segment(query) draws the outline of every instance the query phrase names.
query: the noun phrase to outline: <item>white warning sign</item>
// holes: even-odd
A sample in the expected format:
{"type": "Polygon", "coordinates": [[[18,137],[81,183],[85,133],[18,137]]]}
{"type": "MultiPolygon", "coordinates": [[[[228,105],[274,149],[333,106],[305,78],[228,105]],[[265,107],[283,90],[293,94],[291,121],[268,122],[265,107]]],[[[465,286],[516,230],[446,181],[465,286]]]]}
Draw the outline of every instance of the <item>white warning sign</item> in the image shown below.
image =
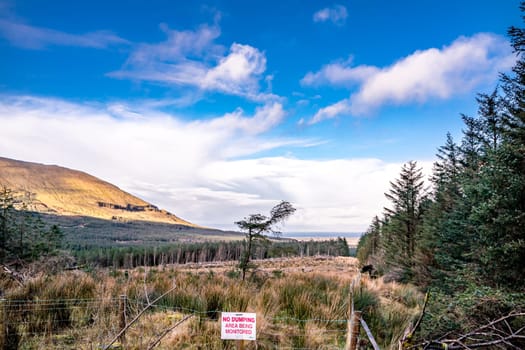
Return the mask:
{"type": "Polygon", "coordinates": [[[221,339],[230,340],[256,340],[256,313],[245,313],[223,312],[221,315],[221,339]]]}

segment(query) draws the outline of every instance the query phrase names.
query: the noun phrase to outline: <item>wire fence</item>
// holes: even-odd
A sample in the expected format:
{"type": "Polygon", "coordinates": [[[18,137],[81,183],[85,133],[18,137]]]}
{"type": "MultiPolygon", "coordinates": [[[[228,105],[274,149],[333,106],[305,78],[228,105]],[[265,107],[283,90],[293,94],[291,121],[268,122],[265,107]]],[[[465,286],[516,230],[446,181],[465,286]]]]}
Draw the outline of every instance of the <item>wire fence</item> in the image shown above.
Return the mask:
{"type": "MultiPolygon", "coordinates": [[[[235,341],[220,340],[220,313],[227,310],[199,310],[179,307],[151,304],[147,301],[134,299],[125,299],[125,306],[123,310],[120,298],[83,299],[25,300],[14,300],[0,299],[0,338],[5,348],[34,349],[105,349],[109,342],[122,328],[122,316],[125,324],[145,309],[149,308],[148,312],[135,324],[126,331],[125,340],[106,348],[109,349],[148,349],[153,340],[166,329],[188,315],[194,315],[183,329],[176,329],[168,336],[168,340],[155,348],[162,349],[175,348],[167,345],[175,342],[185,349],[236,349],[235,341]]],[[[257,314],[257,341],[246,344],[246,349],[343,349],[348,320],[315,318],[304,319],[282,315],[272,316],[257,314]]]]}

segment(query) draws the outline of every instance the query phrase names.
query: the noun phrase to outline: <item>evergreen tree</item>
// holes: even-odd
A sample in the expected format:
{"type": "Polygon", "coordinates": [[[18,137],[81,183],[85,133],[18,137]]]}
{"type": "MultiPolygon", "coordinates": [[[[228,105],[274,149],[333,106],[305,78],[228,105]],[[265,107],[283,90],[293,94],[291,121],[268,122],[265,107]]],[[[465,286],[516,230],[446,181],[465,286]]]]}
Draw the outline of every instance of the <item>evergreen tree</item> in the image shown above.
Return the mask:
{"type": "MultiPolygon", "coordinates": [[[[464,186],[465,196],[471,209],[467,219],[468,228],[474,233],[474,243],[472,253],[473,261],[480,276],[492,284],[513,287],[525,286],[525,268],[522,263],[525,259],[525,189],[525,61],[524,56],[525,30],[511,26],[509,33],[514,50],[518,58],[511,75],[502,75],[503,98],[498,98],[496,91],[491,95],[482,95],[477,101],[480,105],[479,114],[481,129],[478,136],[483,142],[482,161],[475,176],[466,181],[464,186]]],[[[521,3],[520,10],[525,11],[525,3],[521,3]]]]}
{"type": "MultiPolygon", "coordinates": [[[[512,46],[518,58],[516,63],[512,70],[512,74],[503,74],[501,78],[504,95],[503,102],[506,110],[504,123],[507,135],[512,143],[519,147],[525,145],[525,59],[524,55],[525,51],[525,29],[513,26],[508,29],[508,33],[512,46]]],[[[522,2],[520,6],[522,17],[525,22],[525,2],[522,2]]]]}
{"type": "Polygon", "coordinates": [[[4,262],[10,252],[11,243],[13,232],[12,223],[14,216],[14,197],[12,191],[4,186],[1,187],[0,194],[0,262],[4,262]]]}
{"type": "Polygon", "coordinates": [[[467,269],[470,276],[489,277],[495,283],[496,273],[504,274],[502,260],[506,259],[498,255],[505,244],[500,238],[510,236],[502,233],[519,223],[512,217],[512,208],[517,208],[519,199],[511,200],[514,204],[504,203],[520,192],[521,175],[509,167],[510,150],[505,133],[505,113],[503,100],[495,89],[492,94],[479,94],[477,100],[479,106],[476,118],[462,116],[466,126],[460,152],[453,145],[448,136],[446,145],[439,150],[438,156],[439,160],[435,165],[432,179],[435,187],[434,200],[425,220],[425,232],[422,247],[426,247],[428,251],[434,251],[434,267],[438,272],[438,280],[454,276],[458,271],[467,269]]]}
{"type": "Polygon", "coordinates": [[[333,255],[343,256],[347,257],[351,255],[350,249],[347,241],[346,238],[342,237],[338,237],[337,240],[337,245],[336,243],[337,251],[333,253],[335,254],[333,255]]]}
{"type": "Polygon", "coordinates": [[[388,224],[384,226],[383,233],[386,239],[383,243],[386,263],[401,269],[403,273],[403,278],[411,278],[415,264],[415,259],[416,245],[420,235],[422,218],[427,199],[427,194],[424,185],[422,169],[417,167],[417,163],[413,160],[402,166],[400,178],[391,183],[391,190],[384,195],[392,202],[392,208],[385,208],[388,224]]]}
{"type": "Polygon", "coordinates": [[[31,213],[27,212],[27,206],[23,204],[20,211],[17,212],[16,218],[13,222],[15,229],[15,235],[12,246],[12,255],[22,260],[26,260],[33,256],[32,247],[37,244],[38,237],[33,237],[40,232],[35,230],[33,216],[31,213]]]}
{"type": "Polygon", "coordinates": [[[3,187],[0,193],[0,264],[15,259],[28,262],[35,260],[42,256],[56,254],[62,243],[63,238],[63,234],[59,227],[55,225],[48,229],[38,213],[27,210],[29,203],[22,202],[18,197],[16,200],[12,190],[3,187]],[[18,208],[15,208],[15,203],[18,208]]]}
{"type": "Polygon", "coordinates": [[[440,149],[439,160],[434,169],[433,182],[435,186],[434,201],[425,220],[425,238],[422,246],[434,251],[435,277],[442,283],[444,279],[454,280],[454,276],[461,271],[475,279],[481,277],[495,285],[506,279],[511,283],[506,270],[517,262],[513,259],[508,259],[503,252],[510,252],[508,244],[514,247],[516,242],[508,232],[516,229],[522,224],[518,217],[512,213],[518,208],[523,184],[522,176],[510,165],[513,152],[507,141],[502,99],[497,95],[497,88],[491,95],[479,94],[477,100],[479,105],[477,118],[462,116],[466,126],[459,154],[447,138],[446,146],[440,149]]]}
{"type": "Polygon", "coordinates": [[[381,237],[381,222],[377,216],[375,216],[366,232],[362,235],[358,243],[356,255],[358,259],[362,265],[367,264],[371,260],[378,257],[379,253],[381,237]]]}
{"type": "Polygon", "coordinates": [[[498,88],[495,88],[491,95],[480,93],[476,99],[478,103],[478,113],[481,129],[479,135],[480,140],[482,144],[483,153],[487,154],[491,151],[496,150],[501,143],[503,138],[504,122],[503,100],[498,94],[498,88]]]}
{"type": "Polygon", "coordinates": [[[485,164],[480,170],[478,179],[465,188],[465,194],[472,206],[467,220],[469,228],[475,233],[472,255],[478,271],[481,276],[493,285],[504,285],[512,287],[525,286],[525,266],[523,262],[525,258],[525,173],[519,171],[521,162],[523,162],[523,154],[519,154],[511,144],[505,144],[490,154],[485,164]]]}
{"type": "Polygon", "coordinates": [[[436,279],[442,279],[444,271],[449,271],[458,265],[453,260],[458,260],[463,251],[461,243],[462,239],[459,232],[451,231],[448,226],[454,221],[455,212],[462,195],[460,180],[460,175],[462,170],[460,150],[450,134],[447,134],[446,144],[439,148],[436,156],[438,160],[434,164],[431,180],[433,186],[432,201],[428,205],[423,221],[422,233],[418,245],[416,260],[417,269],[414,276],[417,283],[422,286],[426,286],[436,279]]]}
{"type": "Polygon", "coordinates": [[[434,163],[433,172],[431,179],[434,189],[434,200],[441,205],[441,210],[450,211],[461,195],[461,189],[459,176],[462,170],[461,159],[461,151],[448,132],[445,145],[440,147],[436,156],[439,160],[434,163]]]}

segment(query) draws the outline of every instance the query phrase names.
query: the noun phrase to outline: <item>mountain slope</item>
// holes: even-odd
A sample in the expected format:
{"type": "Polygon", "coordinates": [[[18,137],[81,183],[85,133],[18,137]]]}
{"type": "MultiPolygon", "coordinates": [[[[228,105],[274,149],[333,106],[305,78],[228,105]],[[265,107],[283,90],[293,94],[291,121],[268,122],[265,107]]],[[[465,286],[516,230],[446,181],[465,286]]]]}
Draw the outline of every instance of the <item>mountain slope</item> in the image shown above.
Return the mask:
{"type": "Polygon", "coordinates": [[[15,191],[16,195],[26,203],[30,203],[28,209],[45,213],[68,216],[78,215],[117,221],[126,221],[137,220],[175,224],[193,227],[198,226],[182,219],[143,200],[123,191],[115,186],[83,172],[54,165],[47,165],[21,161],[0,157],[0,187],[5,187],[15,191]]]}

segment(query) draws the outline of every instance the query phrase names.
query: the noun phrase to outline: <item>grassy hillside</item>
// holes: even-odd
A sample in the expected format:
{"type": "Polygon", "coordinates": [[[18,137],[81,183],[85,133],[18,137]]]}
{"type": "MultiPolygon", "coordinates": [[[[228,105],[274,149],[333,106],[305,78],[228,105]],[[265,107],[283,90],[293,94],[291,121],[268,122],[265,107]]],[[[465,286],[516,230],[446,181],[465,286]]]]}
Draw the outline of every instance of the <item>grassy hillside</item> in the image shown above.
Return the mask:
{"type": "Polygon", "coordinates": [[[132,220],[167,223],[195,227],[199,226],[182,219],[143,200],[125,192],[113,185],[83,172],[69,169],[54,165],[47,165],[20,161],[0,157],[0,185],[8,188],[16,192],[20,200],[28,204],[30,210],[58,215],[75,216],[85,216],[121,222],[126,222],[132,220]]]}

